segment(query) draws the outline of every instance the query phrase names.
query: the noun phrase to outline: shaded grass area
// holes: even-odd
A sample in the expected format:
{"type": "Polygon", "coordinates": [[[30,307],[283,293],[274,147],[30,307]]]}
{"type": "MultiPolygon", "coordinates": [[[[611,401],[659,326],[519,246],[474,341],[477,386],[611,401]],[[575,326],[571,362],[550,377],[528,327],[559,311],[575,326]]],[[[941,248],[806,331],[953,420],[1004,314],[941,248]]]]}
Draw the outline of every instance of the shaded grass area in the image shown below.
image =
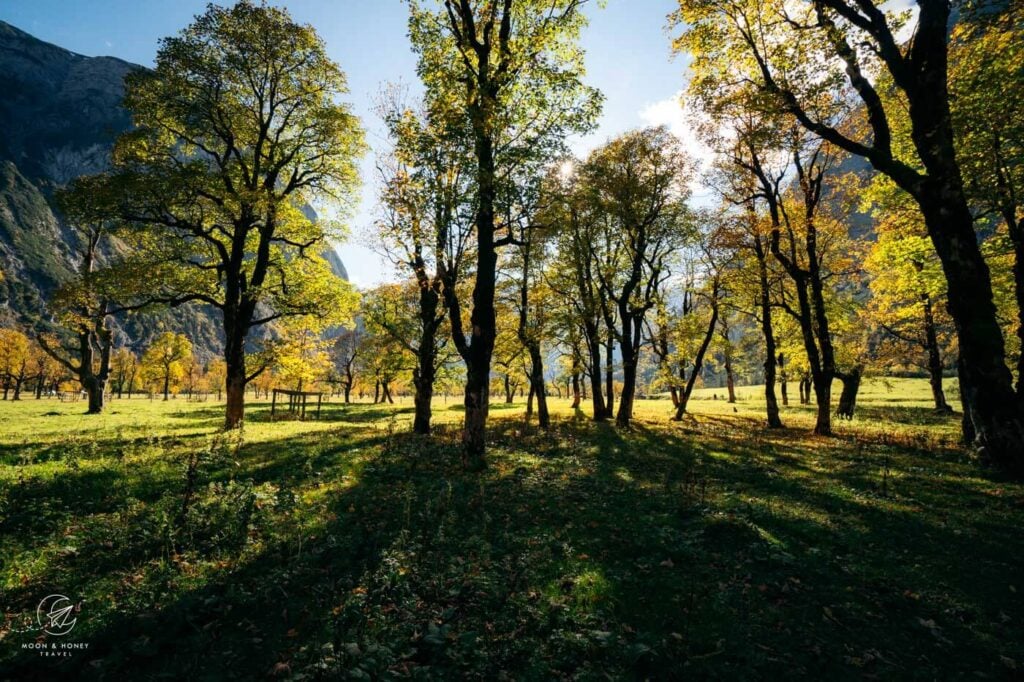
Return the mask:
{"type": "Polygon", "coordinates": [[[556,399],[551,433],[523,423],[522,404],[494,413],[489,468],[483,475],[462,474],[458,465],[458,412],[437,406],[439,433],[431,441],[406,434],[410,406],[328,405],[321,422],[268,422],[264,404],[251,408],[243,440],[215,436],[216,405],[114,403],[116,413],[91,421],[53,404],[0,405],[0,413],[19,415],[0,429],[0,600],[7,618],[0,632],[0,678],[40,678],[61,674],[102,679],[314,679],[419,678],[539,679],[676,678],[752,679],[791,676],[809,679],[1011,677],[1023,662],[1024,488],[981,468],[954,445],[956,417],[933,417],[923,405],[868,401],[864,418],[840,425],[837,439],[813,438],[804,431],[811,410],[793,406],[783,417],[797,429],[763,431],[756,402],[695,401],[696,417],[670,425],[664,402],[643,401],[635,429],[624,432],[574,416],[567,403],[556,399]],[[19,647],[39,634],[17,632],[30,621],[40,598],[56,591],[84,601],[72,639],[90,644],[68,660],[47,660],[19,647]],[[194,499],[180,523],[188,461],[198,461],[194,499]]]}

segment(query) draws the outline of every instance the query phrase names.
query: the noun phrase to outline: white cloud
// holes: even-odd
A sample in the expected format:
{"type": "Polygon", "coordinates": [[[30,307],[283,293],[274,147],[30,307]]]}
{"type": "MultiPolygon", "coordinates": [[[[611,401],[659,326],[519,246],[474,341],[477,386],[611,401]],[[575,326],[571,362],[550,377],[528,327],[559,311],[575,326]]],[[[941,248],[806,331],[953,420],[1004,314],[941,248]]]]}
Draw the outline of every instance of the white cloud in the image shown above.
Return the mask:
{"type": "Polygon", "coordinates": [[[704,193],[706,189],[701,182],[701,172],[707,168],[714,157],[714,152],[698,138],[692,122],[694,115],[692,111],[688,111],[683,102],[683,92],[679,91],[672,97],[646,105],[638,113],[639,118],[647,125],[655,126],[662,125],[666,126],[672,134],[680,140],[684,149],[698,164],[698,171],[690,185],[691,191],[698,196],[704,193]]]}

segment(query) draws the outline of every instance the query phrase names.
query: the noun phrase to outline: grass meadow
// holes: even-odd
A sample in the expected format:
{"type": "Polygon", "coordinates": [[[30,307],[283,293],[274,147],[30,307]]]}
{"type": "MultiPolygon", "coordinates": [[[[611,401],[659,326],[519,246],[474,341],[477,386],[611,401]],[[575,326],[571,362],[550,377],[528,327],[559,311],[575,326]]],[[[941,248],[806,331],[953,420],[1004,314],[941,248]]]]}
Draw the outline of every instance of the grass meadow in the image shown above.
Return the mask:
{"type": "Polygon", "coordinates": [[[737,405],[726,404],[722,389],[697,390],[689,417],[673,424],[668,400],[641,400],[630,431],[592,422],[563,399],[553,399],[553,426],[547,433],[524,421],[524,402],[492,404],[489,467],[483,474],[464,473],[459,466],[459,399],[436,400],[434,438],[411,436],[412,399],[389,405],[327,403],[320,421],[269,421],[269,402],[250,402],[242,435],[218,434],[223,406],[215,402],[112,400],[107,415],[85,416],[85,404],[29,399],[0,406],[0,679],[455,679],[893,679],[1010,679],[1024,670],[1024,487],[978,464],[957,443],[959,416],[934,414],[926,381],[870,379],[864,385],[856,419],[837,423],[835,438],[812,437],[813,406],[784,407],[785,430],[763,430],[757,387],[740,387],[737,405]],[[74,631],[58,639],[35,628],[37,603],[54,593],[79,604],[74,631]],[[68,656],[44,657],[32,644],[86,643],[68,656]]]}

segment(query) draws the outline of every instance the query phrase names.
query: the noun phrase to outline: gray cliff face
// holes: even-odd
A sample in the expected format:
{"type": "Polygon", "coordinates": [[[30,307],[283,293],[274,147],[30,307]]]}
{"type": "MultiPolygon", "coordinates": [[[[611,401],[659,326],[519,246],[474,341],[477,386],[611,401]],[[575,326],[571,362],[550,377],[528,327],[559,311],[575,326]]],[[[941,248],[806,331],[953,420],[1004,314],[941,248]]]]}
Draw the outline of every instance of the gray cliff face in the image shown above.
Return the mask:
{"type": "Polygon", "coordinates": [[[331,246],[325,250],[323,256],[330,266],[334,274],[341,279],[348,281],[348,276],[347,271],[343,263],[336,250],[331,246]]]}
{"type": "MultiPolygon", "coordinates": [[[[75,274],[75,233],[66,226],[54,204],[54,192],[78,176],[99,172],[109,167],[112,142],[132,124],[122,105],[125,75],[143,67],[111,57],[86,57],[44,42],[0,20],[0,274],[0,326],[17,322],[31,323],[46,316],[46,300],[60,284],[75,274]]],[[[120,341],[138,348],[147,344],[156,333],[168,328],[188,333],[204,360],[219,354],[221,346],[219,320],[215,310],[187,306],[173,310],[140,314],[119,321],[120,341]]],[[[347,278],[345,268],[332,248],[325,255],[340,278],[347,278]]]]}
{"type": "Polygon", "coordinates": [[[36,182],[62,184],[79,175],[98,171],[107,166],[111,142],[130,125],[129,116],[120,106],[125,75],[139,67],[112,57],[89,58],[40,41],[8,24],[0,22],[0,89],[4,94],[0,109],[0,123],[5,133],[0,144],[0,155],[16,164],[23,175],[36,182]]]}
{"type": "Polygon", "coordinates": [[[35,319],[43,313],[48,295],[75,272],[75,235],[62,221],[52,202],[54,191],[79,175],[100,171],[108,166],[110,149],[115,138],[131,125],[127,113],[120,107],[125,74],[139,67],[111,57],[88,58],[44,42],[0,21],[0,131],[0,257],[0,269],[4,276],[0,286],[0,320],[35,319]]]}

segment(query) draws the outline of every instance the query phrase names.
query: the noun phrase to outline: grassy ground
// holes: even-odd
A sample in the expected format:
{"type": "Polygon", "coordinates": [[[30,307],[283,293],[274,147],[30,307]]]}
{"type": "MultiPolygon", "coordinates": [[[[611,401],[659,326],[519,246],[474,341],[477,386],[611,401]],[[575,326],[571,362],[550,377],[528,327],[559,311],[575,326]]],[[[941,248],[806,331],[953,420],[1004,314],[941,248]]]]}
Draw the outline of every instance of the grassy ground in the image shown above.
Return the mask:
{"type": "Polygon", "coordinates": [[[835,439],[810,438],[811,408],[786,407],[784,432],[763,431],[756,388],[741,388],[737,406],[710,398],[722,389],[701,391],[686,422],[670,424],[668,401],[641,401],[636,427],[627,432],[592,423],[558,399],[550,434],[523,423],[523,404],[494,405],[489,469],[480,476],[458,469],[458,404],[437,402],[438,437],[429,441],[406,434],[412,406],[328,405],[321,422],[268,421],[268,404],[250,405],[243,440],[216,436],[223,406],[213,403],[114,401],[107,415],[87,418],[83,405],[31,400],[0,404],[0,607],[0,679],[66,676],[126,680],[161,679],[479,678],[483,679],[752,678],[1012,678],[1024,668],[1024,488],[978,466],[956,447],[957,418],[932,414],[924,381],[867,382],[857,420],[838,424],[835,439]],[[56,592],[82,603],[73,632],[60,639],[31,631],[39,599],[56,592]],[[68,659],[50,659],[22,646],[35,641],[88,643],[68,659]]]}

